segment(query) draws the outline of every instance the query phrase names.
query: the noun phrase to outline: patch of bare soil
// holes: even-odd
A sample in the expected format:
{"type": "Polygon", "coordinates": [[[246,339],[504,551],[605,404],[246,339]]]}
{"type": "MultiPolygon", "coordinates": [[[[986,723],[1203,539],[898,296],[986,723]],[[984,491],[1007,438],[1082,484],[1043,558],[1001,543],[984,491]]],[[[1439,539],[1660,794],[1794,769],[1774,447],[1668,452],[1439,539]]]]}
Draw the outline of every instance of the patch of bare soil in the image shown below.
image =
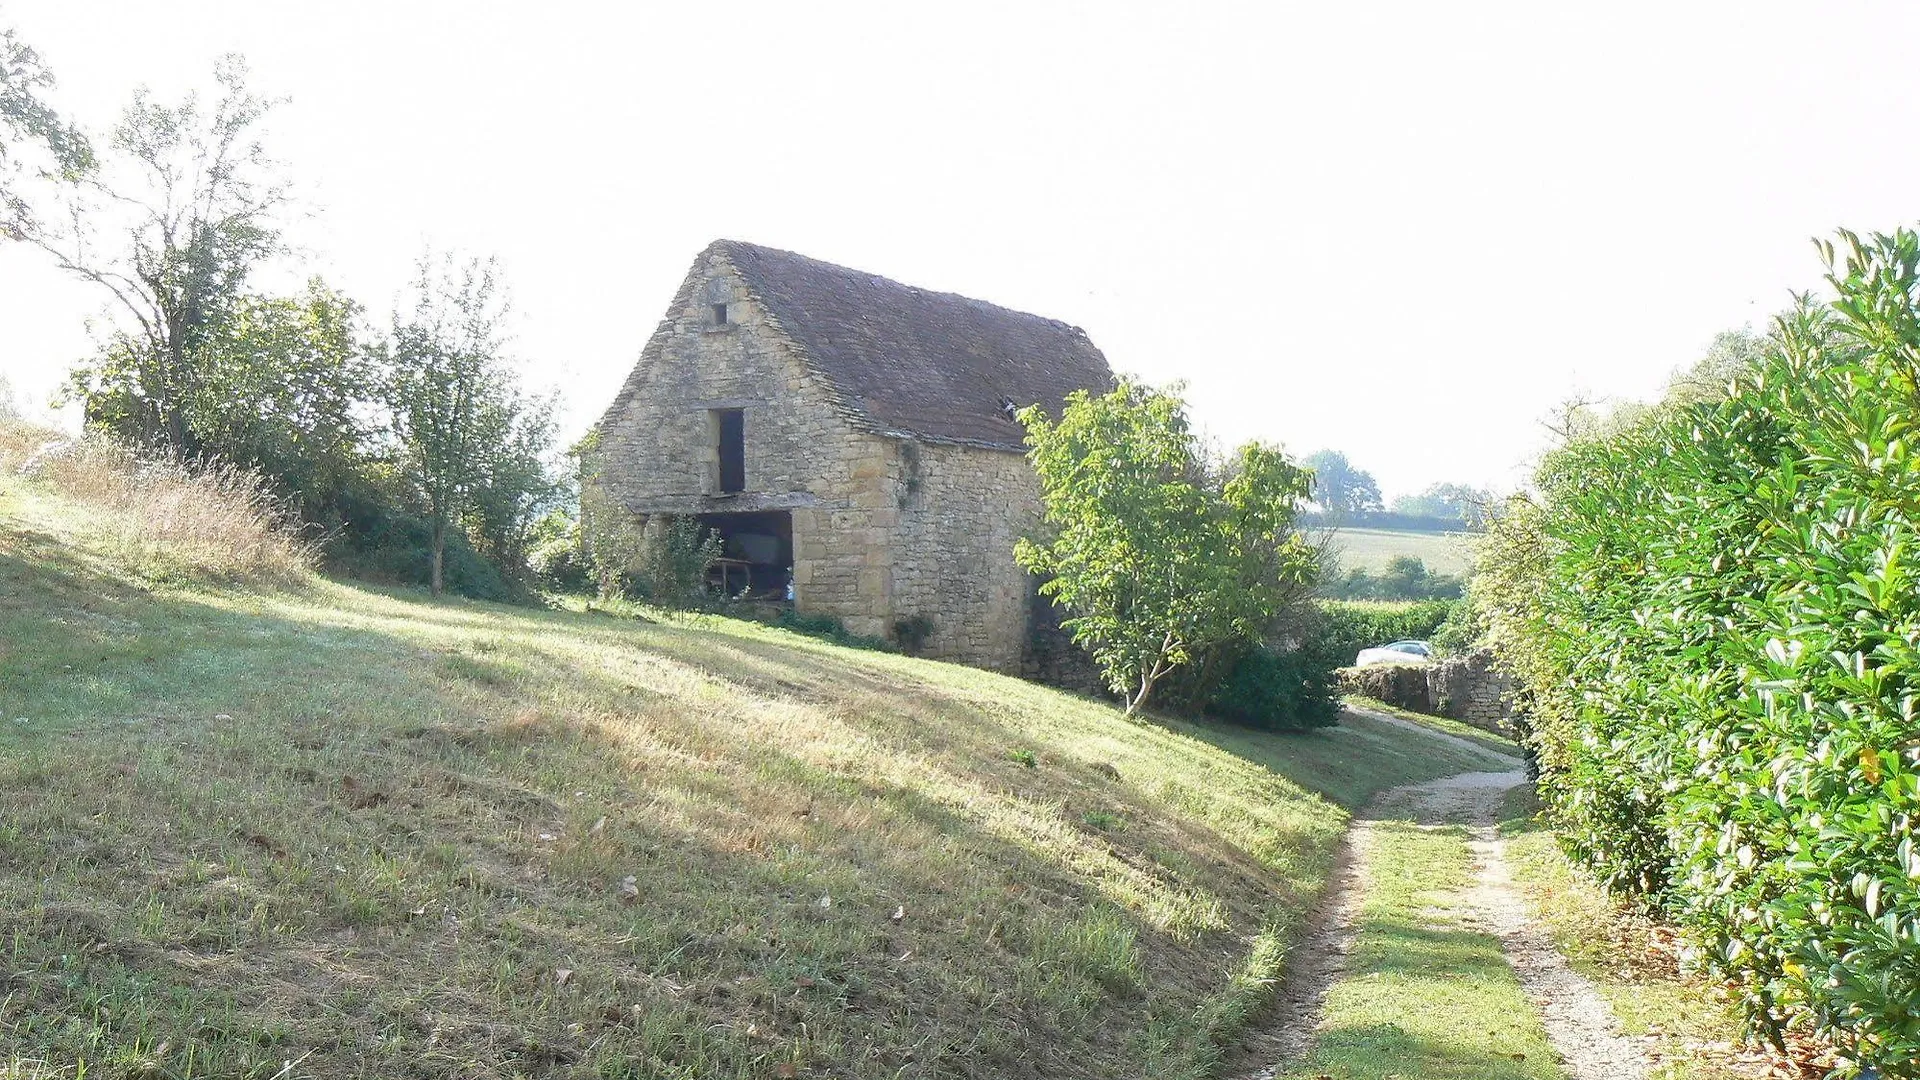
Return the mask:
{"type": "Polygon", "coordinates": [[[1609,1007],[1587,979],[1572,970],[1543,929],[1532,923],[1505,861],[1505,848],[1492,823],[1499,793],[1485,816],[1474,821],[1469,849],[1473,853],[1476,884],[1462,897],[1470,909],[1467,924],[1497,936],[1527,995],[1539,1011],[1550,1040],[1562,1059],[1572,1080],[1644,1080],[1650,1068],[1642,1040],[1623,1034],[1609,1007]]]}

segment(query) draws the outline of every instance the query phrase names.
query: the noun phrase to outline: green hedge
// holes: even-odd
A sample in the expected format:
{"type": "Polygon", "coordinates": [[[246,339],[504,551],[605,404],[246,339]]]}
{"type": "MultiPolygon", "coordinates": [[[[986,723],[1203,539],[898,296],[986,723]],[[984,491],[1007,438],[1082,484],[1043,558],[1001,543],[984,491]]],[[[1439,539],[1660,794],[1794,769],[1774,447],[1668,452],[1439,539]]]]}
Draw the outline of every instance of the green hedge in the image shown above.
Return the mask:
{"type": "Polygon", "coordinates": [[[1707,966],[1737,986],[1752,1024],[1776,1037],[1786,1026],[1813,1029],[1852,1058],[1835,1076],[1920,1077],[1920,853],[1914,836],[1920,789],[1920,471],[1913,444],[1920,397],[1920,238],[1907,231],[1862,242],[1844,233],[1830,308],[1804,303],[1776,325],[1762,360],[1721,399],[1667,405],[1627,430],[1552,454],[1536,476],[1539,498],[1506,516],[1483,547],[1475,592],[1504,663],[1521,677],[1546,797],[1570,853],[1613,887],[1664,902],[1688,930],[1707,966]]]}
{"type": "Polygon", "coordinates": [[[1458,600],[1429,600],[1410,602],[1349,601],[1324,601],[1319,605],[1322,624],[1312,632],[1309,646],[1315,653],[1332,661],[1336,667],[1352,665],[1359,651],[1399,640],[1428,640],[1460,605],[1458,600]]]}

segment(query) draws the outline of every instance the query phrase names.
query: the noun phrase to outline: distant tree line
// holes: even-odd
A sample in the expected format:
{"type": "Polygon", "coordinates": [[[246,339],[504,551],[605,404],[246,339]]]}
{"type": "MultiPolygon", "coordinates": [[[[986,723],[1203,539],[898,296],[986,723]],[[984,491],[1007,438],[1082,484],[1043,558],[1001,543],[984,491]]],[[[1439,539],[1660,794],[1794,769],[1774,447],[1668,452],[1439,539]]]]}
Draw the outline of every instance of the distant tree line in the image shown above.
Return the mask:
{"type": "Polygon", "coordinates": [[[527,393],[508,354],[506,290],[490,260],[423,255],[415,269],[410,299],[382,326],[367,319],[361,305],[316,277],[292,295],[262,291],[253,282],[291,256],[282,227],[292,208],[286,179],[260,138],[272,104],[249,90],[244,62],[229,56],[215,69],[216,97],[162,103],[139,91],[107,138],[96,140],[58,116],[43,98],[53,79],[36,54],[7,29],[0,47],[0,244],[38,250],[59,270],[99,290],[111,318],[94,354],[74,363],[62,397],[83,407],[86,426],[152,455],[227,463],[259,471],[323,537],[326,556],[339,570],[501,599],[526,585],[528,553],[567,492],[554,459],[554,398],[527,393]]]}
{"type": "Polygon", "coordinates": [[[1306,457],[1302,463],[1313,473],[1312,509],[1302,515],[1303,523],[1323,526],[1438,531],[1481,530],[1501,503],[1497,495],[1490,490],[1452,483],[1437,483],[1417,494],[1396,497],[1389,506],[1383,501],[1378,483],[1370,472],[1356,466],[1341,452],[1325,448],[1306,457]]]}
{"type": "Polygon", "coordinates": [[[1322,593],[1327,599],[1404,601],[1458,599],[1463,596],[1466,582],[1463,576],[1433,572],[1418,555],[1398,555],[1391,559],[1386,568],[1377,572],[1360,567],[1342,570],[1335,564],[1323,579],[1322,593]]]}

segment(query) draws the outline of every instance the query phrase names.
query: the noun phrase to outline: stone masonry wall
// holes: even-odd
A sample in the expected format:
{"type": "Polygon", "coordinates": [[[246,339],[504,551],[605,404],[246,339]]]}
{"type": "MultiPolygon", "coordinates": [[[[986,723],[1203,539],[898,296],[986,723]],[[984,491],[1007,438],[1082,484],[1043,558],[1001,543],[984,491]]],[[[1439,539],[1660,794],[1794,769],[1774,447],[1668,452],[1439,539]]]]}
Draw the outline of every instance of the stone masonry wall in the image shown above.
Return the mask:
{"type": "Polygon", "coordinates": [[[787,510],[793,525],[795,606],[800,613],[833,615],[856,634],[892,638],[897,621],[923,615],[933,625],[922,654],[1007,671],[1018,671],[1027,634],[1028,578],[1012,560],[1013,544],[1038,513],[1038,482],[1021,454],[953,445],[932,445],[862,432],[836,407],[832,394],[749,297],[722,255],[713,254],[689,276],[601,427],[601,481],[614,498],[637,515],[787,510]],[[716,441],[709,414],[714,409],[743,410],[745,491],[719,494],[716,441]],[[712,304],[727,303],[727,323],[715,324],[712,304]]]}
{"type": "Polygon", "coordinates": [[[895,444],[895,482],[899,519],[894,560],[895,619],[923,615],[933,623],[923,654],[1017,673],[1028,639],[1028,606],[1033,592],[1030,577],[1013,559],[1014,543],[1039,519],[1039,481],[1023,455],[1004,451],[903,441],[895,444]]]}
{"type": "Polygon", "coordinates": [[[1366,695],[1404,709],[1453,718],[1494,733],[1511,736],[1509,680],[1493,666],[1492,654],[1483,652],[1427,664],[1387,664],[1341,669],[1339,680],[1343,692],[1366,695]]]}
{"type": "Polygon", "coordinates": [[[889,484],[891,441],[856,431],[834,406],[824,382],[805,365],[747,295],[725,258],[716,254],[692,271],[601,426],[601,481],[614,498],[638,516],[788,510],[792,516],[796,606],[803,613],[837,616],[855,633],[879,637],[889,629],[889,535],[898,522],[889,484]],[[717,451],[710,410],[739,408],[743,414],[745,491],[719,493],[717,451]],[[727,303],[727,323],[715,324],[711,310],[715,302],[727,303]]]}
{"type": "Polygon", "coordinates": [[[1509,694],[1511,685],[1507,677],[1494,667],[1492,653],[1481,650],[1467,656],[1437,662],[1428,668],[1428,686],[1434,709],[1437,713],[1498,734],[1511,735],[1509,694]]]}

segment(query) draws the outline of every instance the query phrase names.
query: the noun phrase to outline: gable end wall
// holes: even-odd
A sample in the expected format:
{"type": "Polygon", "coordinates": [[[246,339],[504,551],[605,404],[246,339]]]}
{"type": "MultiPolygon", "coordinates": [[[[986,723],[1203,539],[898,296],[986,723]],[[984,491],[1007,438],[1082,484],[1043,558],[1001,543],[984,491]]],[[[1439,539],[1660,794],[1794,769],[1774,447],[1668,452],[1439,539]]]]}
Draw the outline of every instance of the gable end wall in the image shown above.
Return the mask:
{"type": "Polygon", "coordinates": [[[796,610],[839,618],[853,633],[892,638],[896,621],[922,615],[933,624],[923,654],[1006,671],[1018,671],[1027,635],[1028,576],[1012,561],[1013,542],[1038,518],[1038,483],[1022,454],[951,444],[928,444],[862,431],[843,402],[754,299],[723,255],[715,251],[696,264],[600,426],[601,479],[609,494],[638,516],[783,509],[792,513],[796,610]],[[716,492],[717,468],[709,409],[738,407],[744,414],[746,491],[727,496],[716,492]],[[715,280],[731,293],[726,328],[714,328],[710,311],[715,280]]]}

